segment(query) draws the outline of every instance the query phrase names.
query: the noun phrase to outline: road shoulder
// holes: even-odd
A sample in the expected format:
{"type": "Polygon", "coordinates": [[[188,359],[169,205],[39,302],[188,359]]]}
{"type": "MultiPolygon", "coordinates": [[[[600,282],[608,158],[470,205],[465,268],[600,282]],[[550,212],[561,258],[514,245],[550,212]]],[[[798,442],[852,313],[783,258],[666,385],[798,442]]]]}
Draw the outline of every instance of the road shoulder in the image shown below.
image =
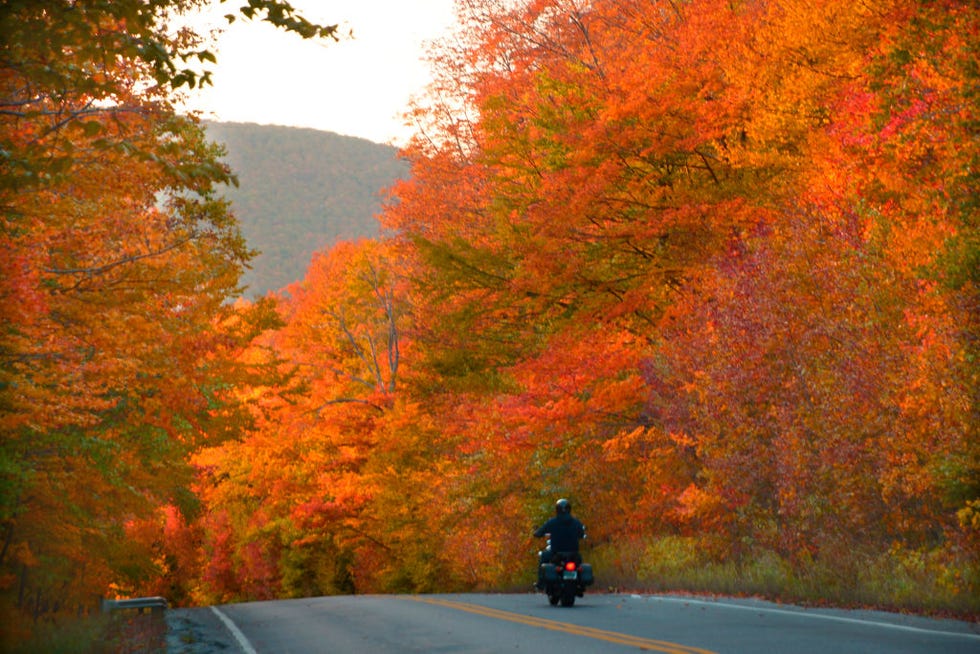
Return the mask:
{"type": "Polygon", "coordinates": [[[240,651],[232,636],[212,611],[206,608],[179,608],[166,611],[166,618],[168,630],[166,640],[167,654],[232,654],[240,651]]]}

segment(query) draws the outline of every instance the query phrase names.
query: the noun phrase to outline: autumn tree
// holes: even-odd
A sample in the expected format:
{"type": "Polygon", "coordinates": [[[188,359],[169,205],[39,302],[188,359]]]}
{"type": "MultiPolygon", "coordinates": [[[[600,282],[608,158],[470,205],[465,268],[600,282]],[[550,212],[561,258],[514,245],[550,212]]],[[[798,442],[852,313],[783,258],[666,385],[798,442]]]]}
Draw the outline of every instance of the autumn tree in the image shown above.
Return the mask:
{"type": "MultiPolygon", "coordinates": [[[[169,31],[169,17],[197,6],[196,2],[117,2],[104,4],[52,2],[4,2],[0,8],[3,62],[0,72],[0,142],[3,152],[0,188],[2,258],[0,364],[3,481],[0,562],[5,636],[17,636],[30,617],[90,607],[99,594],[130,589],[158,572],[142,547],[126,539],[126,525],[167,502],[188,513],[193,507],[185,458],[204,442],[239,433],[248,419],[226,395],[240,369],[229,362],[269,316],[262,305],[238,311],[226,302],[239,292],[238,276],[251,255],[226,204],[215,196],[215,187],[234,179],[194,120],[177,115],[171,103],[177,90],[207,81],[207,71],[195,71],[189,60],[207,62],[215,59],[194,33],[169,31]]],[[[312,25],[295,14],[287,3],[274,0],[249,3],[241,11],[308,36],[332,34],[333,28],[312,25]]]]}
{"type": "Polygon", "coordinates": [[[471,443],[475,494],[508,511],[514,524],[531,518],[536,488],[543,496],[589,484],[631,497],[609,477],[620,470],[645,490],[620,507],[624,520],[634,505],[662,513],[638,522],[651,531],[718,534],[711,552],[726,557],[760,545],[801,564],[860,545],[880,554],[890,538],[927,549],[958,541],[956,515],[969,519],[975,466],[969,425],[976,423],[973,318],[974,203],[968,199],[975,148],[971,60],[976,14],[962,3],[805,3],[526,2],[503,6],[474,0],[460,4],[465,36],[438,53],[437,98],[415,113],[423,130],[410,148],[413,176],[395,187],[396,202],[382,216],[414,258],[417,312],[432,319],[419,327],[419,353],[461,402],[442,422],[471,443]],[[515,493],[530,499],[506,504],[515,493]],[[641,373],[649,388],[636,390],[641,373]]]}
{"type": "Polygon", "coordinates": [[[740,32],[752,17],[723,3],[694,3],[680,8],[652,3],[531,2],[501,7],[494,3],[468,2],[462,5],[468,24],[481,26],[460,49],[442,52],[443,75],[436,87],[467,109],[431,126],[408,151],[413,161],[412,178],[394,188],[398,201],[382,218],[403,236],[422,262],[417,286],[423,315],[436,317],[422,327],[423,354],[454,389],[470,393],[474,406],[461,410],[458,419],[477,421],[462,428],[482,447],[473,455],[493,484],[478,476],[480,493],[497,506],[501,494],[522,496],[499,543],[513,542],[517,525],[529,523],[546,497],[584,485],[607,488],[601,499],[621,512],[601,514],[619,525],[644,494],[637,485],[615,483],[612,473],[627,461],[602,448],[647,427],[640,369],[675,293],[735,236],[767,217],[776,192],[757,193],[773,175],[753,163],[734,163],[730,151],[743,132],[740,98],[726,86],[723,66],[731,40],[721,37],[722,23],[740,32]]]}
{"type": "Polygon", "coordinates": [[[202,452],[194,461],[200,470],[198,490],[205,505],[208,561],[204,573],[206,597],[219,600],[432,587],[432,553],[437,532],[430,530],[440,503],[431,500],[441,477],[439,436],[431,425],[431,417],[401,396],[406,373],[403,361],[412,355],[403,283],[385,242],[342,243],[316,256],[305,279],[290,288],[280,303],[284,327],[266,334],[260,342],[281,365],[285,384],[258,390],[256,398],[263,410],[255,435],[202,452]]]}
{"type": "MultiPolygon", "coordinates": [[[[784,19],[766,22],[786,33],[766,39],[766,44],[791,43],[801,26],[833,19],[851,27],[850,38],[829,51],[809,51],[806,67],[776,69],[794,71],[787,97],[822,98],[820,125],[798,133],[796,148],[808,158],[794,204],[781,209],[779,220],[725,255],[677,307],[676,319],[648,376],[660,393],[654,400],[661,430],[686,434],[684,448],[693,447],[702,470],[680,502],[681,515],[692,525],[727,537],[736,556],[757,556],[760,550],[774,550],[795,565],[822,571],[826,591],[864,583],[868,571],[885,559],[898,576],[905,561],[926,553],[943,563],[929,570],[938,585],[948,565],[965,579],[941,591],[952,596],[970,594],[977,564],[962,545],[976,536],[962,531],[957,519],[968,515],[976,468],[971,438],[976,383],[970,362],[973,289],[961,278],[949,285],[948,247],[967,257],[973,229],[964,176],[976,152],[968,127],[971,49],[957,35],[977,29],[976,15],[955,4],[933,10],[899,2],[875,14],[782,2],[771,9],[784,19]]],[[[762,116],[773,110],[760,102],[762,116]]]]}

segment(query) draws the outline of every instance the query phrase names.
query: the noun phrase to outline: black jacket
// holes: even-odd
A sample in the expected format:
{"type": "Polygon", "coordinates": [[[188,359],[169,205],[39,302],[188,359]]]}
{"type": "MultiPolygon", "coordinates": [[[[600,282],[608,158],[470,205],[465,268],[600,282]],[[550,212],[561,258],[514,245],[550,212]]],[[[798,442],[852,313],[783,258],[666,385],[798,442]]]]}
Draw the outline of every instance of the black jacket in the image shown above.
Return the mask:
{"type": "Polygon", "coordinates": [[[569,514],[564,514],[552,518],[534,532],[534,537],[542,537],[546,534],[550,534],[551,552],[579,552],[579,540],[585,536],[585,528],[581,522],[569,514]]]}

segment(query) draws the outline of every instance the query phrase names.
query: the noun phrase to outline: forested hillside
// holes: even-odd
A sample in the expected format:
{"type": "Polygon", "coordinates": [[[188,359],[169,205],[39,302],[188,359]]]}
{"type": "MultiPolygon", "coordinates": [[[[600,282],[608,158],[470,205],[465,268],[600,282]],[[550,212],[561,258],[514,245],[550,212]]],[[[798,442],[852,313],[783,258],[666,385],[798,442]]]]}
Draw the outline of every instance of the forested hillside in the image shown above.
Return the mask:
{"type": "Polygon", "coordinates": [[[239,179],[239,186],[225,190],[249,247],[259,251],[242,278],[248,297],[260,296],[271,290],[277,290],[304,277],[314,251],[342,240],[377,236],[379,228],[375,215],[381,206],[381,192],[407,173],[407,163],[398,159],[396,148],[362,139],[305,128],[235,123],[206,123],[208,137],[226,146],[225,160],[239,179]]]}

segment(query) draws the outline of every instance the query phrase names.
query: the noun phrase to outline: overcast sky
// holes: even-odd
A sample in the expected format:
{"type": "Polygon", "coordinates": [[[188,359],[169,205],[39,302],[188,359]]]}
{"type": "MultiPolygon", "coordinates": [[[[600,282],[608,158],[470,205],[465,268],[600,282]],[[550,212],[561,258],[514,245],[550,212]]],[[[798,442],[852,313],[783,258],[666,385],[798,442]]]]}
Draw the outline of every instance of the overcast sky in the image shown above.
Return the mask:
{"type": "Polygon", "coordinates": [[[327,24],[340,23],[344,32],[352,28],[355,38],[319,44],[256,22],[237,21],[229,27],[221,17],[243,3],[234,0],[218,5],[210,19],[194,23],[225,29],[214,45],[219,64],[213,67],[213,86],[191,92],[188,108],[204,111],[203,118],[222,121],[301,126],[366,138],[379,143],[403,143],[410,132],[401,118],[411,96],[420,92],[429,80],[428,67],[423,60],[425,43],[448,33],[454,22],[453,0],[291,0],[291,4],[312,21],[327,24]]]}

